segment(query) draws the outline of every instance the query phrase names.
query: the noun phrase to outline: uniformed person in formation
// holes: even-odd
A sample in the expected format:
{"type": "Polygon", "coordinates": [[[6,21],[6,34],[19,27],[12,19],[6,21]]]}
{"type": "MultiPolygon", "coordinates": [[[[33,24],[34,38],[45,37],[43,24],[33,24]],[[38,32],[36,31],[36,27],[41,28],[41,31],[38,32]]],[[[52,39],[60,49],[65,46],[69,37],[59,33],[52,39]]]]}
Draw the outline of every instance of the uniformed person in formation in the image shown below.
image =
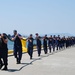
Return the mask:
{"type": "Polygon", "coordinates": [[[8,69],[7,64],[8,66],[8,51],[7,44],[8,40],[5,33],[4,33],[0,35],[0,69],[4,70],[7,70],[8,69]],[[5,67],[2,69],[3,65],[5,67]]]}
{"type": "Polygon", "coordinates": [[[58,51],[59,48],[60,50],[60,35],[58,35],[57,40],[57,47],[56,45],[58,51]]]}
{"type": "Polygon", "coordinates": [[[54,35],[52,40],[53,46],[52,44],[53,48],[53,53],[55,50],[56,40],[56,36],[54,35]]]}
{"type": "Polygon", "coordinates": [[[37,32],[36,34],[36,43],[38,54],[39,57],[41,53],[41,40],[39,35],[38,34],[37,32]]]}
{"type": "Polygon", "coordinates": [[[16,59],[17,64],[20,64],[21,63],[22,55],[22,45],[21,41],[22,37],[21,35],[17,33],[17,30],[14,30],[14,36],[13,34],[12,39],[14,42],[14,55],[16,59]]]}
{"type": "Polygon", "coordinates": [[[52,44],[52,35],[51,35],[48,40],[48,44],[50,52],[51,54],[52,44]]]}
{"type": "Polygon", "coordinates": [[[66,40],[65,39],[65,35],[62,39],[62,44],[64,50],[65,48],[66,40]]]}
{"type": "Polygon", "coordinates": [[[33,56],[33,38],[31,33],[28,39],[28,53],[30,57],[31,60],[33,56]]]}
{"type": "Polygon", "coordinates": [[[45,35],[43,40],[43,44],[44,52],[46,55],[48,51],[47,46],[47,39],[48,41],[47,35],[45,35]]]}

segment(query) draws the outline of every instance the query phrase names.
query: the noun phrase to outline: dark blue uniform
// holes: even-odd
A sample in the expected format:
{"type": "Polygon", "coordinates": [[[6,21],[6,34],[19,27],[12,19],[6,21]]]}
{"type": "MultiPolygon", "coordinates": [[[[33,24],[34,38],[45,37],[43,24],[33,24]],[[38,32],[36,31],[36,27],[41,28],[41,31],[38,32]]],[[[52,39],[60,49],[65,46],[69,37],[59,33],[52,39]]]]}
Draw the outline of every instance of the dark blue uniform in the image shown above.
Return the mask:
{"type": "Polygon", "coordinates": [[[1,42],[0,49],[0,69],[1,69],[3,65],[4,65],[4,66],[3,70],[7,70],[8,61],[7,57],[8,59],[8,50],[7,45],[8,44],[4,43],[3,39],[7,39],[4,35],[2,39],[1,37],[2,44],[1,42]],[[3,58],[3,62],[2,60],[3,58]]]}
{"type": "Polygon", "coordinates": [[[48,50],[47,49],[47,40],[48,40],[46,36],[43,40],[43,46],[45,54],[47,54],[48,50]]]}
{"type": "MultiPolygon", "coordinates": [[[[19,34],[18,35],[15,39],[14,42],[14,55],[17,61],[17,64],[21,63],[22,53],[22,44],[20,38],[18,36],[22,36],[19,34]]],[[[14,35],[11,37],[16,37],[14,35]]]]}
{"type": "Polygon", "coordinates": [[[50,52],[51,53],[52,42],[52,38],[49,38],[48,40],[48,44],[50,52]]]}
{"type": "Polygon", "coordinates": [[[54,53],[55,49],[56,41],[55,36],[52,40],[53,51],[54,53]]]}
{"type": "Polygon", "coordinates": [[[30,55],[30,59],[32,59],[33,51],[33,38],[29,38],[28,41],[28,54],[30,55]]]}
{"type": "Polygon", "coordinates": [[[61,38],[59,38],[58,43],[59,50],[60,50],[62,46],[62,42],[61,38]]]}
{"type": "Polygon", "coordinates": [[[59,49],[60,51],[61,43],[61,38],[59,37],[57,37],[57,51],[59,49]]]}
{"type": "Polygon", "coordinates": [[[41,52],[41,41],[39,37],[36,38],[36,44],[37,42],[36,46],[37,45],[38,56],[40,56],[41,52]]]}

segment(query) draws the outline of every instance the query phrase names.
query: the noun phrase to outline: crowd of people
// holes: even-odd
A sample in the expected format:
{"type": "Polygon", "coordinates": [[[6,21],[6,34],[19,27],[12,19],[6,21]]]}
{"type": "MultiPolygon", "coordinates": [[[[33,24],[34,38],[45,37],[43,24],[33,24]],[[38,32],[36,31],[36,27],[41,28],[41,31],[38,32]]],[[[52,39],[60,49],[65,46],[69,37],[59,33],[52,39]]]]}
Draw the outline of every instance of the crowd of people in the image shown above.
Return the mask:
{"type": "MultiPolygon", "coordinates": [[[[38,54],[39,57],[41,54],[42,47],[43,47],[44,53],[47,54],[48,53],[48,49],[50,53],[56,51],[54,50],[59,50],[67,48],[72,46],[75,45],[75,37],[67,37],[67,39],[64,35],[64,37],[60,37],[60,35],[56,36],[54,35],[53,37],[52,35],[49,37],[48,38],[46,34],[44,37],[40,37],[38,33],[36,33],[35,36],[36,43],[36,47],[38,54]],[[43,44],[42,42],[43,40],[43,44]]],[[[8,38],[5,33],[1,34],[0,35],[0,69],[5,70],[8,70],[8,66],[7,68],[8,64],[8,45],[7,47],[8,38]],[[3,65],[5,67],[2,69],[3,65]]],[[[11,40],[14,41],[14,55],[16,59],[17,64],[20,64],[21,63],[22,55],[22,46],[21,39],[23,38],[19,33],[18,35],[17,30],[14,30],[14,34],[15,35],[11,36],[11,40]]],[[[33,45],[34,39],[32,34],[30,34],[30,35],[27,39],[28,44],[27,47],[28,50],[27,51],[30,57],[31,60],[33,57],[33,49],[34,43],[33,45]]]]}
{"type": "MultiPolygon", "coordinates": [[[[66,38],[65,36],[61,37],[59,36],[61,35],[55,36],[56,35],[52,36],[52,35],[49,37],[48,38],[46,34],[44,37],[40,37],[38,33],[36,33],[36,39],[35,37],[36,43],[36,47],[38,52],[38,56],[40,56],[42,47],[43,47],[44,53],[47,54],[49,49],[50,54],[53,50],[54,53],[55,49],[58,50],[65,49],[74,45],[75,45],[75,37],[68,37],[66,38]],[[42,42],[43,40],[43,44],[42,42]],[[42,41],[41,42],[41,40],[42,40],[42,41]]],[[[32,59],[33,53],[33,42],[34,40],[32,35],[32,33],[28,39],[28,52],[30,56],[30,59],[32,59]]]]}

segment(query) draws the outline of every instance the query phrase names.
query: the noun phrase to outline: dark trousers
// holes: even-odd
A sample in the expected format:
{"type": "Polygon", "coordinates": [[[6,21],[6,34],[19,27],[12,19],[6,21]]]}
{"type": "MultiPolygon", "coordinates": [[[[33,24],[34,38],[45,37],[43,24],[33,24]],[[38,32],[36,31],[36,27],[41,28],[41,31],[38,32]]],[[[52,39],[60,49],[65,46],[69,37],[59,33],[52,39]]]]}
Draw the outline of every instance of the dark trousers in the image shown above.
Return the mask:
{"type": "Polygon", "coordinates": [[[53,53],[55,50],[55,44],[53,44],[53,53]]]}
{"type": "Polygon", "coordinates": [[[1,52],[0,55],[0,64],[5,66],[6,68],[8,64],[8,50],[4,49],[5,50],[0,51],[1,52]]]}
{"type": "Polygon", "coordinates": [[[57,51],[59,47],[59,44],[55,45],[57,46],[57,51]]]}
{"type": "Polygon", "coordinates": [[[32,48],[28,48],[28,53],[31,58],[32,58],[33,53],[33,49],[32,48]]]}
{"type": "Polygon", "coordinates": [[[51,48],[52,44],[49,44],[49,49],[51,54],[51,48]]]}
{"type": "Polygon", "coordinates": [[[57,51],[59,49],[60,51],[61,47],[61,44],[57,44],[57,51]]]}
{"type": "Polygon", "coordinates": [[[40,56],[41,52],[41,47],[39,46],[37,46],[38,55],[40,56]]]}
{"type": "Polygon", "coordinates": [[[44,46],[44,52],[46,55],[48,51],[47,50],[47,46],[44,46]]]}
{"type": "Polygon", "coordinates": [[[14,50],[14,55],[18,62],[19,61],[22,59],[22,47],[15,47],[14,50]]]}

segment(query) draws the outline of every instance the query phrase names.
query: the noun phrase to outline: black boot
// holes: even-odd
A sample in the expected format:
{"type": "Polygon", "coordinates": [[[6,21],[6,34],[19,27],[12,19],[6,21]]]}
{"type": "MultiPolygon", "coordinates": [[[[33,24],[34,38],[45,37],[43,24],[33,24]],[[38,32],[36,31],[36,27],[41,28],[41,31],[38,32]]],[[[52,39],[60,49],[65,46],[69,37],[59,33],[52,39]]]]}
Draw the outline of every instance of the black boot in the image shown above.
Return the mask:
{"type": "Polygon", "coordinates": [[[51,49],[50,52],[51,54],[51,49]]]}
{"type": "Polygon", "coordinates": [[[0,70],[3,66],[3,64],[0,64],[0,70]]]}
{"type": "Polygon", "coordinates": [[[22,62],[17,58],[16,62],[17,60],[17,64],[20,64],[22,62]]]}
{"type": "Polygon", "coordinates": [[[38,54],[38,57],[40,57],[40,54],[38,54]]]}
{"type": "Polygon", "coordinates": [[[32,59],[32,57],[29,58],[32,59]]]}
{"type": "Polygon", "coordinates": [[[7,66],[6,66],[1,70],[8,70],[7,66]]]}
{"type": "Polygon", "coordinates": [[[21,64],[21,61],[19,59],[18,64],[21,64]]]}

